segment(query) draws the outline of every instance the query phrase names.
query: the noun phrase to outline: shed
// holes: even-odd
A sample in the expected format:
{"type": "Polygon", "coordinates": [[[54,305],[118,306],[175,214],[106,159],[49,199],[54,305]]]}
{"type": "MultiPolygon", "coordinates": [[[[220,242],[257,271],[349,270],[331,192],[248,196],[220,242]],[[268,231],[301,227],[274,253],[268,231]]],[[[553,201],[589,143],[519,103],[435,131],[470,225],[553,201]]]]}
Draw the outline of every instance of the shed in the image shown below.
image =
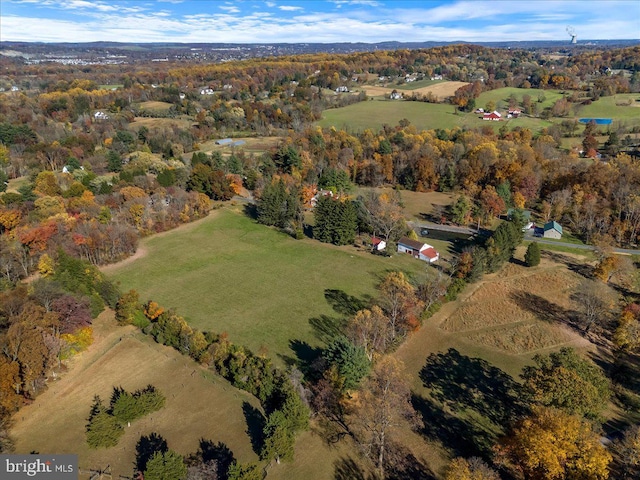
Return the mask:
{"type": "Polygon", "coordinates": [[[380,251],[384,250],[386,247],[386,241],[377,237],[372,237],[371,242],[373,249],[373,250],[380,251]]]}

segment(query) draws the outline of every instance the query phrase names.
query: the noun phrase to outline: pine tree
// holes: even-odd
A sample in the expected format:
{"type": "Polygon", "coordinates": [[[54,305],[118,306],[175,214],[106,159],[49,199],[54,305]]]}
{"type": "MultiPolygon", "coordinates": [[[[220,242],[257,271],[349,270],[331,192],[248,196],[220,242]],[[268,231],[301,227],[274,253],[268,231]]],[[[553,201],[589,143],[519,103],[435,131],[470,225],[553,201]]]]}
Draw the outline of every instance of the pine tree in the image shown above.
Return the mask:
{"type": "Polygon", "coordinates": [[[541,257],[541,254],[539,244],[536,242],[532,242],[528,247],[525,256],[525,262],[528,267],[533,267],[539,265],[541,257]]]}
{"type": "Polygon", "coordinates": [[[184,459],[177,453],[169,449],[167,452],[156,452],[151,459],[147,462],[147,466],[144,472],[144,480],[182,480],[186,478],[187,474],[187,468],[184,463],[184,459]]]}
{"type": "Polygon", "coordinates": [[[117,445],[119,438],[123,435],[124,431],[123,427],[114,416],[110,415],[106,408],[101,401],[100,397],[96,396],[94,402],[86,429],[87,442],[90,448],[109,447],[117,445]]]}

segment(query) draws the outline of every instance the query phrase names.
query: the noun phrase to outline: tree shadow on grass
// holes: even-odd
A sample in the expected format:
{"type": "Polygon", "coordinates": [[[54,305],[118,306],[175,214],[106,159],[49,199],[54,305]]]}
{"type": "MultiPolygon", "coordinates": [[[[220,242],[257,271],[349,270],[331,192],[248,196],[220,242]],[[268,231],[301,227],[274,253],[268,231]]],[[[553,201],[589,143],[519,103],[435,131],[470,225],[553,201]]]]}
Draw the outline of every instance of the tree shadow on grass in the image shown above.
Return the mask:
{"type": "Polygon", "coordinates": [[[257,207],[254,203],[248,203],[244,205],[243,210],[245,215],[254,220],[257,220],[258,216],[257,207]]]}
{"type": "Polygon", "coordinates": [[[343,332],[346,325],[346,319],[341,317],[330,317],[332,316],[322,314],[317,317],[310,318],[309,322],[317,339],[327,344],[331,343],[336,337],[343,335],[343,332]]]}
{"type": "Polygon", "coordinates": [[[265,419],[261,411],[249,403],[244,401],[242,405],[242,409],[244,414],[247,425],[247,429],[246,432],[250,439],[254,452],[259,455],[263,447],[264,439],[263,434],[265,423],[265,419]]]}
{"type": "Polygon", "coordinates": [[[347,316],[353,316],[360,310],[365,309],[368,305],[368,299],[361,299],[357,297],[349,295],[344,291],[336,289],[325,289],[324,294],[326,300],[335,312],[347,316]]]}
{"type": "Polygon", "coordinates": [[[522,394],[520,385],[510,376],[500,369],[479,358],[473,358],[462,354],[452,348],[445,353],[432,354],[428,357],[425,365],[420,372],[420,377],[425,387],[429,388],[434,399],[444,405],[454,413],[460,413],[470,410],[499,426],[509,423],[513,418],[526,412],[526,405],[521,401],[522,394]]]}
{"type": "Polygon", "coordinates": [[[143,472],[146,468],[147,464],[156,452],[166,453],[168,450],[168,446],[166,440],[160,435],[154,432],[153,432],[146,436],[145,435],[141,436],[136,446],[136,456],[135,467],[137,471],[143,472]]]}
{"type": "Polygon", "coordinates": [[[594,267],[578,260],[570,256],[548,250],[544,250],[544,244],[540,244],[541,250],[541,257],[546,258],[556,263],[562,264],[568,267],[572,271],[587,279],[593,278],[594,267]]]}
{"type": "Polygon", "coordinates": [[[201,438],[199,444],[199,450],[197,455],[200,456],[203,462],[215,461],[217,463],[218,473],[221,479],[228,479],[228,471],[230,467],[235,460],[233,453],[225,443],[219,441],[216,445],[213,441],[201,438]]]}
{"type": "Polygon", "coordinates": [[[389,480],[403,480],[407,479],[416,480],[435,480],[436,478],[430,468],[417,458],[405,447],[397,443],[389,443],[387,451],[387,465],[385,474],[385,478],[389,480]]]}
{"type": "Polygon", "coordinates": [[[360,465],[351,457],[342,457],[334,463],[334,480],[376,480],[377,476],[368,471],[360,465]]]}
{"type": "Polygon", "coordinates": [[[433,399],[417,395],[412,395],[412,406],[421,417],[423,425],[419,432],[428,440],[439,442],[453,453],[453,456],[461,456],[466,457],[477,456],[490,459],[491,451],[496,439],[495,435],[467,420],[446,412],[443,406],[438,405],[433,399]]]}
{"type": "Polygon", "coordinates": [[[318,363],[322,356],[323,350],[320,348],[311,346],[309,343],[298,340],[290,340],[289,345],[290,349],[294,352],[295,357],[280,355],[281,358],[290,366],[296,366],[303,374],[308,381],[317,377],[319,378],[318,363]]]}
{"type": "Polygon", "coordinates": [[[567,325],[576,331],[582,334],[583,330],[580,325],[579,316],[575,311],[566,309],[539,296],[525,291],[511,292],[509,297],[521,308],[532,313],[538,318],[547,322],[567,325]]]}

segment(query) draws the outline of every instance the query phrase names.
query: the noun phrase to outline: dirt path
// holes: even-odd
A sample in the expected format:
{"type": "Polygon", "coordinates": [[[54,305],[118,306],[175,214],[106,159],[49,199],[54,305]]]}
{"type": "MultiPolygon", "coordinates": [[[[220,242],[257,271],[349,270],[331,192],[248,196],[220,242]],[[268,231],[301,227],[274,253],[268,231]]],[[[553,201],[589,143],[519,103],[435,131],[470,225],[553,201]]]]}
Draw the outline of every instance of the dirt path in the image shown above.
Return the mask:
{"type": "Polygon", "coordinates": [[[147,244],[149,240],[167,235],[171,233],[183,231],[188,231],[194,228],[208,218],[211,218],[218,214],[218,210],[211,210],[207,216],[189,223],[184,224],[172,229],[152,235],[141,240],[135,253],[131,256],[117,262],[102,266],[99,269],[104,273],[110,273],[139,259],[144,257],[148,252],[147,244]]]}

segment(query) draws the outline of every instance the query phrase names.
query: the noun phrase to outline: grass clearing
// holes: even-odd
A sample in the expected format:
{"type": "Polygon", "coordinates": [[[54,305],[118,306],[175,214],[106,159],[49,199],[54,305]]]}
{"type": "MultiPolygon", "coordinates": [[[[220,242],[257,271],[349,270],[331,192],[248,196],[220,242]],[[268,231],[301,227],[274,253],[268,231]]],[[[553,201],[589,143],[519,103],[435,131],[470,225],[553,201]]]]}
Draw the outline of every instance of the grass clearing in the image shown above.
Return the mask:
{"type": "Polygon", "coordinates": [[[552,106],[557,100],[563,97],[562,93],[558,90],[549,90],[529,89],[513,87],[506,87],[498,89],[482,92],[476,100],[476,106],[483,107],[489,102],[494,102],[497,108],[503,110],[507,108],[509,104],[509,97],[514,94],[519,106],[524,95],[529,95],[532,102],[537,102],[541,109],[552,106]],[[538,101],[543,98],[542,102],[538,101]]]}
{"type": "Polygon", "coordinates": [[[11,433],[15,441],[15,451],[22,453],[33,451],[79,454],[79,467],[84,470],[100,468],[111,465],[114,479],[121,475],[130,476],[135,458],[135,446],[141,436],[155,432],[166,438],[169,447],[183,454],[196,452],[201,438],[225,443],[241,462],[256,461],[258,456],[253,452],[243,412],[243,403],[247,402],[258,409],[260,403],[249,394],[233,388],[223,379],[212,374],[171,348],[157,344],[150,338],[130,327],[118,327],[111,312],[104,312],[94,323],[95,342],[87,351],[71,360],[68,372],[49,382],[49,388],[32,404],[24,407],[15,417],[11,433]],[[156,386],[166,397],[165,408],[131,423],[115,448],[93,450],[85,442],[85,426],[94,395],[98,394],[108,403],[113,387],[121,386],[129,391],[142,388],[149,384],[156,386]]]}
{"type": "Polygon", "coordinates": [[[157,128],[172,128],[175,126],[179,128],[188,129],[194,122],[188,118],[163,118],[141,117],[135,117],[134,121],[129,124],[127,128],[130,130],[137,131],[140,127],[144,126],[150,129],[157,128]]]}
{"type": "Polygon", "coordinates": [[[171,108],[173,104],[167,102],[157,101],[147,101],[140,103],[140,109],[150,112],[156,111],[159,112],[165,112],[171,108]]]}
{"type": "Polygon", "coordinates": [[[152,299],[166,308],[174,308],[198,329],[228,332],[231,341],[245,345],[256,352],[266,349],[278,363],[284,357],[295,356],[296,341],[319,345],[309,320],[323,315],[337,317],[324,296],[325,289],[335,289],[360,298],[375,294],[375,285],[387,271],[401,270],[410,275],[419,275],[425,272],[425,263],[401,256],[385,258],[349,247],[337,247],[320,243],[311,239],[297,240],[275,230],[258,224],[240,212],[223,209],[186,229],[144,239],[141,246],[148,252],[143,258],[109,269],[110,276],[120,282],[122,290],[136,288],[143,300],[152,299]]]}
{"type": "Polygon", "coordinates": [[[329,127],[344,128],[351,131],[360,131],[368,128],[378,130],[385,124],[396,125],[404,118],[408,119],[419,130],[425,130],[439,128],[452,128],[466,122],[467,115],[454,115],[454,106],[445,104],[433,104],[418,102],[383,100],[372,100],[358,103],[344,107],[323,111],[323,117],[317,124],[322,127],[329,127]]]}

